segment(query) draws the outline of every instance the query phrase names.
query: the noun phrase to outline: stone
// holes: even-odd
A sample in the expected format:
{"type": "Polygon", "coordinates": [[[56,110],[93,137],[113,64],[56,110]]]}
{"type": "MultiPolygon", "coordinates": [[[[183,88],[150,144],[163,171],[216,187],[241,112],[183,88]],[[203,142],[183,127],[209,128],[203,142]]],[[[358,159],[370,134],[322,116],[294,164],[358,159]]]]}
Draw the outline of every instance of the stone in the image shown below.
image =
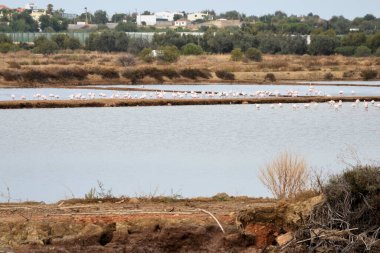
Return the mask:
{"type": "Polygon", "coordinates": [[[283,246],[287,244],[291,241],[292,241],[294,237],[292,232],[288,232],[288,233],[283,234],[277,237],[276,240],[276,241],[279,246],[283,246]]]}

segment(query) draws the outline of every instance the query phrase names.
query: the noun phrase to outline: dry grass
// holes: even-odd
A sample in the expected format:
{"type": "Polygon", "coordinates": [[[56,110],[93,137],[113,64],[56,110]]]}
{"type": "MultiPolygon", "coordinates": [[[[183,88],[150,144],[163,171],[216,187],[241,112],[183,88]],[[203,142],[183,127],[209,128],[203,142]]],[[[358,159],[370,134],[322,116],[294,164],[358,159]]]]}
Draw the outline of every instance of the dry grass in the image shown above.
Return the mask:
{"type": "Polygon", "coordinates": [[[264,185],[268,188],[275,197],[279,199],[283,199],[293,197],[300,193],[305,189],[308,182],[309,174],[309,169],[307,165],[305,160],[301,157],[294,154],[287,152],[282,153],[270,163],[265,166],[266,167],[260,169],[259,174],[259,178],[264,185]]]}
{"type": "MultiPolygon", "coordinates": [[[[46,57],[42,55],[31,54],[27,51],[5,54],[2,58],[3,64],[0,64],[0,71],[9,70],[10,66],[6,62],[15,62],[20,65],[22,65],[22,69],[29,69],[45,71],[53,66],[55,69],[66,68],[78,68],[78,66],[87,70],[102,68],[115,70],[121,74],[128,70],[134,70],[150,68],[156,68],[160,70],[170,69],[174,69],[179,72],[184,69],[192,68],[197,69],[206,69],[211,72],[222,71],[232,72],[235,76],[234,82],[239,83],[262,83],[268,73],[274,72],[276,77],[277,82],[305,80],[306,81],[319,80],[323,80],[326,72],[331,72],[336,79],[357,80],[361,79],[359,74],[349,77],[343,74],[349,72],[360,73],[363,69],[372,68],[380,72],[379,60],[375,57],[359,58],[339,56],[279,55],[263,55],[263,62],[236,62],[230,61],[230,55],[212,55],[190,56],[181,56],[177,63],[165,64],[158,62],[150,63],[146,63],[137,58],[135,60],[135,66],[124,67],[119,64],[117,59],[126,54],[120,53],[107,53],[89,52],[78,50],[80,51],[67,51],[51,56],[46,57]]],[[[90,74],[87,80],[88,84],[104,83],[105,81],[100,75],[90,74]]],[[[168,83],[177,82],[188,83],[192,83],[191,79],[184,78],[172,80],[164,78],[163,82],[168,83]]],[[[219,82],[223,81],[214,74],[210,79],[201,81],[209,83],[219,82]]],[[[141,83],[157,83],[156,78],[148,77],[141,80],[141,83]]],[[[121,77],[120,79],[114,79],[121,83],[130,83],[129,79],[121,77]]],[[[9,85],[10,82],[0,77],[0,85],[9,85]]],[[[25,85],[21,83],[12,83],[12,86],[21,85],[25,85]]],[[[105,79],[107,83],[112,83],[113,79],[105,79]]],[[[43,85],[53,85],[53,82],[49,81],[43,85]]]]}

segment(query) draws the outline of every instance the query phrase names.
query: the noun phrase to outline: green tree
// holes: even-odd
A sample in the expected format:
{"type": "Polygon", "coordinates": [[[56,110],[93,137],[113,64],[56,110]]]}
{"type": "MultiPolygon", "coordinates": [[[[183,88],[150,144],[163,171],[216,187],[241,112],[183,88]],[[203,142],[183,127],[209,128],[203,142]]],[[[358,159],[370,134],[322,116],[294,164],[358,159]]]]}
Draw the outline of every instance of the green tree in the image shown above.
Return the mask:
{"type": "Polygon", "coordinates": [[[339,54],[346,56],[351,56],[355,54],[356,47],[354,46],[344,46],[340,47],[337,47],[335,50],[336,53],[339,54]]]}
{"type": "Polygon", "coordinates": [[[137,30],[137,25],[135,23],[129,22],[119,22],[115,29],[118,31],[129,32],[137,32],[138,28],[137,30]]]}
{"type": "Polygon", "coordinates": [[[34,40],[35,47],[33,50],[34,53],[48,55],[56,53],[59,49],[58,44],[53,41],[50,40],[43,36],[42,36],[34,40]]]}
{"type": "Polygon", "coordinates": [[[180,55],[179,50],[174,46],[163,46],[165,47],[161,47],[157,50],[159,51],[158,55],[158,59],[164,62],[172,63],[177,61],[179,59],[180,55]]]}
{"type": "Polygon", "coordinates": [[[111,19],[113,23],[117,23],[122,22],[125,20],[126,20],[126,14],[122,13],[115,13],[112,17],[111,19]]]}
{"type": "Polygon", "coordinates": [[[97,10],[94,14],[94,16],[93,23],[98,24],[106,24],[108,21],[107,12],[102,10],[97,10]]]}
{"type": "Polygon", "coordinates": [[[278,36],[271,33],[267,33],[269,34],[261,34],[258,36],[260,41],[259,49],[264,53],[275,54],[281,52],[281,38],[278,36]]]}
{"type": "Polygon", "coordinates": [[[140,53],[139,55],[141,59],[145,62],[149,63],[153,62],[154,58],[152,54],[152,49],[150,48],[144,48],[140,53]]]}
{"type": "Polygon", "coordinates": [[[128,49],[129,40],[128,36],[124,33],[123,32],[109,31],[105,31],[101,33],[93,33],[91,34],[86,42],[86,48],[89,50],[95,51],[110,52],[127,51],[128,49]]]}
{"type": "Polygon", "coordinates": [[[365,44],[367,39],[366,35],[364,33],[360,32],[361,33],[350,33],[344,36],[343,37],[341,41],[342,46],[352,46],[357,47],[365,44]]]}
{"type": "Polygon", "coordinates": [[[255,48],[250,48],[246,51],[245,55],[247,59],[254,61],[260,62],[262,59],[262,55],[261,51],[255,48]]]}
{"type": "Polygon", "coordinates": [[[345,34],[349,32],[350,27],[351,23],[350,20],[347,19],[342,16],[335,16],[331,18],[329,22],[331,26],[336,32],[338,34],[345,34]]]}
{"type": "Polygon", "coordinates": [[[231,53],[230,59],[233,61],[241,61],[243,58],[243,54],[240,48],[236,48],[232,50],[231,53]]]}
{"type": "Polygon", "coordinates": [[[33,19],[28,12],[25,11],[21,13],[15,13],[12,17],[12,19],[9,25],[12,31],[15,32],[37,32],[39,28],[38,22],[33,19]]]}
{"type": "Polygon", "coordinates": [[[335,53],[335,49],[339,44],[338,38],[325,35],[315,35],[317,36],[312,36],[311,40],[311,44],[309,46],[309,53],[313,55],[330,55],[335,53]]]}
{"type": "Polygon", "coordinates": [[[183,16],[179,14],[175,14],[173,17],[173,20],[176,21],[182,18],[183,16]]]}
{"type": "Polygon", "coordinates": [[[282,36],[280,43],[281,47],[281,53],[284,54],[296,54],[301,55],[306,53],[307,51],[307,45],[306,41],[303,37],[299,36],[292,36],[284,35],[286,36],[282,36]]]}
{"type": "Polygon", "coordinates": [[[378,57],[380,57],[380,46],[376,51],[374,55],[378,57]]]}
{"type": "Polygon", "coordinates": [[[206,44],[203,48],[207,48],[210,52],[217,53],[230,53],[232,50],[234,46],[233,39],[233,35],[226,29],[219,29],[215,30],[215,28],[210,28],[205,32],[204,37],[206,44]]]}
{"type": "Polygon", "coordinates": [[[380,32],[377,32],[377,33],[373,35],[368,38],[368,46],[374,51],[378,48],[380,47],[380,32]]]}
{"type": "Polygon", "coordinates": [[[241,16],[241,15],[238,11],[234,10],[230,11],[228,11],[224,13],[220,14],[220,17],[225,19],[232,20],[239,20],[241,16]]]}
{"type": "Polygon", "coordinates": [[[360,46],[356,49],[355,54],[355,56],[360,57],[366,57],[371,55],[371,51],[368,47],[364,46],[360,46]]]}
{"type": "Polygon", "coordinates": [[[46,12],[48,15],[52,15],[53,13],[53,5],[51,4],[49,4],[48,3],[46,12]]]}
{"type": "Polygon", "coordinates": [[[204,52],[201,46],[197,45],[193,43],[189,43],[182,47],[182,53],[185,55],[200,55],[204,53],[204,52]]]}

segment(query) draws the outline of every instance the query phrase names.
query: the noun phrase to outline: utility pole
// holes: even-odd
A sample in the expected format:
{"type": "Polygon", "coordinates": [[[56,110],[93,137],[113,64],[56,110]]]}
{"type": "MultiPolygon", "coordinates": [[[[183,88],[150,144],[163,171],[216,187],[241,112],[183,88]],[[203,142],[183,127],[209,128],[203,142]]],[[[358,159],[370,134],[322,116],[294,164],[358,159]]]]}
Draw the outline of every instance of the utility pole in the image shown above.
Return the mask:
{"type": "Polygon", "coordinates": [[[88,22],[88,16],[87,7],[83,8],[85,9],[86,19],[85,21],[87,26],[88,22]]]}

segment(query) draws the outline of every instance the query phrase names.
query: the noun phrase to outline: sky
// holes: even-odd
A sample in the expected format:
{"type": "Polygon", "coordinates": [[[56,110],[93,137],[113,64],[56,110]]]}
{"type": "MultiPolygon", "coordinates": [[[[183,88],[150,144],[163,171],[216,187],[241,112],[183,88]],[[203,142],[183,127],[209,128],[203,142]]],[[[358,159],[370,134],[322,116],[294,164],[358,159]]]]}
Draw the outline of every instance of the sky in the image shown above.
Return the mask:
{"type": "MultiPolygon", "coordinates": [[[[161,11],[184,11],[189,12],[198,11],[206,9],[213,9],[218,13],[230,10],[236,10],[245,14],[259,16],[280,10],[288,14],[305,15],[311,12],[317,14],[323,18],[328,19],[335,15],[342,15],[350,19],[370,13],[378,17],[380,16],[380,0],[206,0],[187,0],[183,1],[173,0],[111,0],[104,1],[98,0],[28,0],[33,2],[39,7],[45,7],[48,3],[52,3],[56,9],[62,8],[69,13],[80,13],[84,12],[84,7],[88,7],[89,11],[93,12],[99,9],[105,10],[111,15],[118,12],[128,13],[136,11],[140,12],[147,10],[154,12],[161,11]]],[[[29,1],[21,0],[0,0],[0,3],[14,8],[23,6],[29,1]]]]}

